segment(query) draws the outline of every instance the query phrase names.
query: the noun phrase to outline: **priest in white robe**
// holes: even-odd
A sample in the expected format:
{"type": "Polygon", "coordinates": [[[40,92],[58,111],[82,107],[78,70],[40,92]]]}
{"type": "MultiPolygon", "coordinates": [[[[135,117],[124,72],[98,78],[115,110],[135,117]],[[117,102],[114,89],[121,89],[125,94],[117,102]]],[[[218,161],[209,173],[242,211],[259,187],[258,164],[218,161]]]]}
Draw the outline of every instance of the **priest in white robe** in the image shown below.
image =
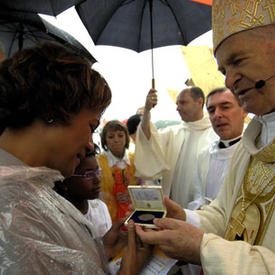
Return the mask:
{"type": "Polygon", "coordinates": [[[164,194],[169,196],[183,207],[187,207],[188,203],[194,200],[198,189],[194,186],[194,168],[197,164],[197,159],[198,155],[203,149],[208,147],[211,142],[217,138],[212,128],[208,116],[203,115],[204,95],[201,89],[197,87],[193,87],[182,90],[177,98],[177,109],[183,121],[181,124],[165,128],[163,131],[158,131],[150,121],[150,111],[157,103],[157,94],[156,90],[150,90],[146,99],[144,114],[141,123],[138,128],[136,139],[135,163],[137,176],[150,179],[162,176],[162,183],[164,194]]]}
{"type": "Polygon", "coordinates": [[[155,219],[154,223],[162,230],[146,232],[139,227],[135,228],[142,240],[148,243],[158,244],[163,251],[172,257],[196,264],[201,264],[204,274],[275,274],[275,217],[274,213],[275,203],[275,70],[274,66],[275,58],[275,14],[273,1],[243,0],[238,1],[214,0],[212,8],[212,16],[214,51],[220,71],[226,75],[226,86],[238,96],[242,103],[245,111],[256,114],[246,129],[242,139],[234,152],[230,166],[219,194],[215,200],[203,210],[194,211],[183,211],[178,205],[166,198],[166,204],[169,215],[178,219],[155,219]],[[197,227],[190,225],[190,220],[197,227]]]}
{"type": "Polygon", "coordinates": [[[226,174],[233,154],[241,138],[244,127],[244,120],[247,115],[242,106],[240,101],[234,95],[230,90],[224,87],[215,89],[208,94],[206,100],[206,106],[213,129],[220,139],[212,143],[208,148],[201,152],[198,158],[198,165],[196,173],[196,180],[195,184],[200,190],[198,198],[194,201],[190,203],[188,209],[198,209],[201,205],[208,204],[216,197],[226,174]]]}

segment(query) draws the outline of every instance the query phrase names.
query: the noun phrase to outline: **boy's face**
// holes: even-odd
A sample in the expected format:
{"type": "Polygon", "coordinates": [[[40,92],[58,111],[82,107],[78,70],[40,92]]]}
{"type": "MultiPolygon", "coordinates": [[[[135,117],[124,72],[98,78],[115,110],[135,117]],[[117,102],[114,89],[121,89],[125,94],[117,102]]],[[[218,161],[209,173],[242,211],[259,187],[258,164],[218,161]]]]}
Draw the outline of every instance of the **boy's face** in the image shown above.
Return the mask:
{"type": "Polygon", "coordinates": [[[100,183],[100,172],[99,167],[97,161],[95,157],[87,157],[82,160],[80,164],[77,168],[74,175],[68,180],[67,185],[68,190],[67,191],[70,197],[77,199],[85,199],[90,200],[98,198],[101,190],[100,183]]]}

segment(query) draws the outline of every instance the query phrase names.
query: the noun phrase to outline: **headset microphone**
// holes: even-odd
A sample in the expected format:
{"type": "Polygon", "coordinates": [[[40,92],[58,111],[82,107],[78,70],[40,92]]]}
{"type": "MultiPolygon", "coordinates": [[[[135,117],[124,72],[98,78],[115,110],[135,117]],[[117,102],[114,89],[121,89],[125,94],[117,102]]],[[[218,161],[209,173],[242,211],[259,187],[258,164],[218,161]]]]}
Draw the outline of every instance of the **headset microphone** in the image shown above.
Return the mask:
{"type": "Polygon", "coordinates": [[[255,88],[258,89],[263,88],[261,87],[265,86],[265,82],[267,81],[264,80],[260,80],[255,83],[255,88]]]}
{"type": "Polygon", "coordinates": [[[254,87],[257,89],[259,89],[265,86],[266,82],[267,81],[272,78],[275,77],[275,75],[272,75],[272,76],[268,78],[265,80],[260,80],[256,82],[254,87]]]}

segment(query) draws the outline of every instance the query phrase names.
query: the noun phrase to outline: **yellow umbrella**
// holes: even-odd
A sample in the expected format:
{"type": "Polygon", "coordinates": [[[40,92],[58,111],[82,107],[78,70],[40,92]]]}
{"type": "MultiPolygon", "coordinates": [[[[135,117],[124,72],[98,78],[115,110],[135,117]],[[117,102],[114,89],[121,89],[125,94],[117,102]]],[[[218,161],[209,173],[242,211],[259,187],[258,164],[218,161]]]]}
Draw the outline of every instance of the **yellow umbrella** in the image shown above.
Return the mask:
{"type": "Polygon", "coordinates": [[[176,98],[179,92],[180,91],[176,90],[167,89],[168,92],[170,96],[173,100],[176,104],[176,98]]]}
{"type": "MultiPolygon", "coordinates": [[[[197,86],[201,88],[204,92],[205,96],[212,90],[216,88],[225,87],[225,80],[223,75],[218,71],[218,67],[215,59],[213,54],[213,50],[207,46],[181,46],[182,53],[190,73],[191,78],[186,81],[186,85],[191,86],[197,86]]],[[[168,89],[168,92],[174,102],[176,102],[176,98],[179,91],[175,90],[168,89]]]]}
{"type": "Polygon", "coordinates": [[[215,59],[213,55],[213,50],[207,46],[182,46],[181,48],[186,63],[188,68],[191,75],[191,85],[198,86],[203,90],[206,96],[211,90],[217,88],[225,86],[225,82],[224,77],[218,70],[217,64],[215,59]]]}

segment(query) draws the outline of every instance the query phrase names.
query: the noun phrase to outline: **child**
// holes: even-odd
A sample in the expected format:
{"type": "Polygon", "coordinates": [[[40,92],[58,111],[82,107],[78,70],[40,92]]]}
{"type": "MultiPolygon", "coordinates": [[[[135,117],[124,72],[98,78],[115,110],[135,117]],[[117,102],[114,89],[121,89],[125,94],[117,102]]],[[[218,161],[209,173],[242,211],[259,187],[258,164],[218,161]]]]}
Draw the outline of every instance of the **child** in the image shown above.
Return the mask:
{"type": "Polygon", "coordinates": [[[95,151],[92,153],[88,153],[84,159],[82,159],[75,172],[71,177],[66,179],[62,182],[56,182],[54,189],[61,195],[72,203],[75,207],[79,209],[82,213],[94,226],[98,235],[97,237],[101,237],[111,228],[112,224],[111,218],[106,205],[103,201],[99,199],[99,195],[101,190],[100,182],[100,178],[101,170],[100,170],[95,156],[99,148],[95,144],[95,151]]]}
{"type": "Polygon", "coordinates": [[[138,185],[143,183],[143,181],[135,176],[134,153],[128,152],[130,137],[126,126],[117,120],[110,120],[104,127],[101,134],[101,144],[104,151],[103,153],[98,155],[99,164],[102,170],[102,175],[101,179],[104,203],[106,203],[113,223],[127,216],[127,212],[131,211],[131,200],[127,189],[128,185],[138,185]]]}

